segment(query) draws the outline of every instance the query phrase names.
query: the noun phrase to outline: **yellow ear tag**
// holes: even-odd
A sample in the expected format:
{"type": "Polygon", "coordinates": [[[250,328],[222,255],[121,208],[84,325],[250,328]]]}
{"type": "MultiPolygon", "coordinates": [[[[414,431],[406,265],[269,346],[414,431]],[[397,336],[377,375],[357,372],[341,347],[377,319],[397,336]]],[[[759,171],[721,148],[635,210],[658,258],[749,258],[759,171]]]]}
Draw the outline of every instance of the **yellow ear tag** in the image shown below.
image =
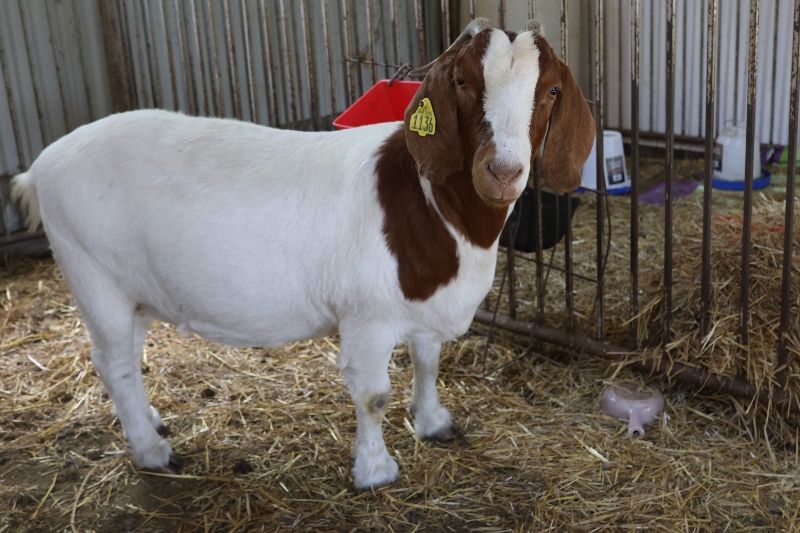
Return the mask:
{"type": "Polygon", "coordinates": [[[422,137],[435,134],[436,121],[431,102],[428,98],[423,98],[419,103],[417,110],[411,115],[409,123],[409,129],[416,132],[422,137]]]}

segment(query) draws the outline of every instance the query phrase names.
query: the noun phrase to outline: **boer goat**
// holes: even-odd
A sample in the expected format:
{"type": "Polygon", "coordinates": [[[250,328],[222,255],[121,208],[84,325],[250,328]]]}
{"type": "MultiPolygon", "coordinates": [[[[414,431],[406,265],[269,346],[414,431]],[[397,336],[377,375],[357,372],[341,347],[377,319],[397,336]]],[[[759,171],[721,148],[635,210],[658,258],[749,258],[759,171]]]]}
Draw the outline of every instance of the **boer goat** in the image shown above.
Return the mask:
{"type": "Polygon", "coordinates": [[[493,281],[499,235],[514,203],[526,185],[533,157],[544,142],[541,176],[550,189],[561,192],[576,188],[596,131],[590,110],[569,70],[538,32],[510,33],[491,27],[485,19],[473,21],[455,43],[431,64],[401,123],[385,123],[337,132],[284,131],[231,120],[190,117],[168,111],[144,110],[113,115],[79,128],[46,148],[28,171],[15,178],[15,196],[27,211],[29,228],[43,223],[56,259],[75,298],[92,340],[91,360],[112,398],[136,466],[158,470],[173,467],[170,444],[161,435],[162,421],[146,396],[140,366],[143,339],[153,319],[165,321],[214,341],[236,346],[269,346],[338,333],[342,338],[338,365],[353,400],[357,418],[352,479],[358,489],[386,484],[398,478],[398,467],[383,443],[382,420],[390,400],[389,359],[396,344],[407,342],[414,366],[412,410],[416,433],[423,438],[452,439],[451,415],[440,403],[436,388],[440,344],[465,332],[493,281]]]}

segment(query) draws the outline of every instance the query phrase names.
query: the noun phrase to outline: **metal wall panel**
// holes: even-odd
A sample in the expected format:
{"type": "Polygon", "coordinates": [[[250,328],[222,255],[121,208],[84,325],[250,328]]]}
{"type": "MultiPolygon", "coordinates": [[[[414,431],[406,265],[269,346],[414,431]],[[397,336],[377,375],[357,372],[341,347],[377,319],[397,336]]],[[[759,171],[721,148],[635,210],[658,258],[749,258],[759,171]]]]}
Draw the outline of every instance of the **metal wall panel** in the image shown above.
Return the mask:
{"type": "MultiPolygon", "coordinates": [[[[793,2],[789,0],[761,0],[759,24],[756,133],[761,143],[786,145],[788,139],[788,126],[793,2]]],[[[675,134],[696,137],[704,136],[706,35],[705,31],[706,1],[678,0],[676,16],[675,134]]],[[[747,37],[749,10],[749,0],[725,0],[719,4],[719,32],[716,37],[719,51],[718,86],[715,126],[716,133],[727,124],[744,125],[746,108],[747,37]]],[[[641,130],[647,132],[666,133],[666,96],[665,32],[666,2],[644,1],[642,5],[641,54],[641,130]]],[[[615,129],[630,129],[630,84],[628,76],[631,59],[631,29],[629,0],[608,0],[607,5],[605,63],[607,67],[605,81],[607,127],[615,129]]]]}

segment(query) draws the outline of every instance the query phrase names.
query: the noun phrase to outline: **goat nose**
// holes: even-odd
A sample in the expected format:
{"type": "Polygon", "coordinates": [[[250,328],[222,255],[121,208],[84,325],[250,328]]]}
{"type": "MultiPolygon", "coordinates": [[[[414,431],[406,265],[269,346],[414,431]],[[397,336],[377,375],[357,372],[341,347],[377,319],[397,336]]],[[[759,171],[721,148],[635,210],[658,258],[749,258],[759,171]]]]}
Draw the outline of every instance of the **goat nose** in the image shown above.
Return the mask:
{"type": "Polygon", "coordinates": [[[523,166],[518,164],[509,164],[492,162],[488,166],[490,172],[494,177],[496,179],[504,185],[519,177],[523,170],[523,166]]]}

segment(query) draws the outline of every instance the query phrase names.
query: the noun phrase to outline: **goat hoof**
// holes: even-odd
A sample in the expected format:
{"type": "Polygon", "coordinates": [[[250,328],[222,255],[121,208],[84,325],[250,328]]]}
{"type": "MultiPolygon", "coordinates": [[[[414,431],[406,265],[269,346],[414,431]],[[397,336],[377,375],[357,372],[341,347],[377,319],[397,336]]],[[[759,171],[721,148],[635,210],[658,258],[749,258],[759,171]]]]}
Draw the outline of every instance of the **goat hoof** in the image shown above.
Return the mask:
{"type": "Polygon", "coordinates": [[[396,461],[387,454],[377,457],[362,456],[359,460],[355,458],[351,472],[355,488],[360,491],[379,488],[393,483],[399,478],[399,469],[396,461]]]}
{"type": "Polygon", "coordinates": [[[454,424],[450,424],[426,437],[425,440],[438,443],[448,443],[457,439],[461,434],[459,427],[454,424]]]}
{"type": "Polygon", "coordinates": [[[180,472],[183,465],[176,459],[174,455],[170,455],[167,467],[170,473],[176,474],[180,472]]]}

